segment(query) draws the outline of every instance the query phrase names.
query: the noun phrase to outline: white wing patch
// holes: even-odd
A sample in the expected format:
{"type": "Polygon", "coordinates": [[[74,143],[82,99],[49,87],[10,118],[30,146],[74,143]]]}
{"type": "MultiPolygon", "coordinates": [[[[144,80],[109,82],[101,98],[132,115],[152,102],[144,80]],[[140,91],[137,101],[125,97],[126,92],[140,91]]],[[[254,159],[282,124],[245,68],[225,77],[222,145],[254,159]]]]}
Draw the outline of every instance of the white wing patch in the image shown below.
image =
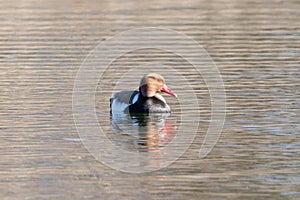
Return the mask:
{"type": "Polygon", "coordinates": [[[132,102],[131,103],[133,104],[137,101],[139,97],[139,93],[138,93],[132,98],[132,102]]]}

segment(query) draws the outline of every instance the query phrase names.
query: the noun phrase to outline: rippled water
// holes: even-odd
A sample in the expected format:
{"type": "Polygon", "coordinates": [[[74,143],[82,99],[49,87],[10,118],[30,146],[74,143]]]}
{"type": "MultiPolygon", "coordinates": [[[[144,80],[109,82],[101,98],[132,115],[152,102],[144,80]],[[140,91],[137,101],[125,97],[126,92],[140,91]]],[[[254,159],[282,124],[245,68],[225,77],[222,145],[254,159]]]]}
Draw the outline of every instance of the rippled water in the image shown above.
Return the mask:
{"type": "MultiPolygon", "coordinates": [[[[262,199],[300,199],[300,143],[299,139],[300,125],[300,47],[300,1],[239,1],[221,0],[211,2],[190,0],[181,2],[169,1],[145,1],[133,2],[111,1],[16,1],[1,1],[0,20],[0,88],[1,92],[0,105],[1,156],[0,163],[0,189],[1,199],[262,199]],[[162,129],[161,125],[147,121],[144,127],[151,131],[153,127],[166,132],[171,131],[170,137],[158,140],[156,135],[139,138],[139,127],[125,121],[123,125],[127,128],[136,130],[137,135],[127,135],[115,129],[109,113],[109,98],[113,92],[124,87],[136,87],[139,77],[127,76],[130,84],[125,86],[122,76],[136,66],[158,63],[177,68],[190,84],[198,98],[200,113],[200,124],[195,139],[187,151],[175,162],[167,167],[157,171],[138,174],[127,173],[114,170],[98,161],[84,146],[84,138],[80,138],[73,119],[72,104],[72,93],[76,74],[85,57],[102,41],[122,31],[143,26],[174,29],[191,37],[205,48],[218,67],[223,79],[227,98],[226,121],[220,137],[214,149],[203,159],[198,159],[199,151],[209,125],[211,114],[211,100],[203,77],[197,75],[185,60],[168,52],[153,50],[138,51],[124,55],[114,62],[102,77],[96,89],[95,110],[99,124],[113,143],[126,150],[154,153],[176,137],[174,126],[180,126],[182,107],[173,97],[166,97],[173,111],[166,129],[162,129]]],[[[186,89],[165,74],[168,84],[180,95],[186,89]]],[[[184,104],[193,116],[195,109],[184,104]]]]}

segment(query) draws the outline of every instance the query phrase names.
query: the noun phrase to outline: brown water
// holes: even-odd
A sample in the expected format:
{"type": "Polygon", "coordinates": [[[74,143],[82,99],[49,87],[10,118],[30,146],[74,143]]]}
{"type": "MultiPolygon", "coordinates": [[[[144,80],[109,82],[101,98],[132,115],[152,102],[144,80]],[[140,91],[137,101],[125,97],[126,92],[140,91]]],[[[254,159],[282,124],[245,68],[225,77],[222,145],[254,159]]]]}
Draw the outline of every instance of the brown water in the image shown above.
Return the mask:
{"type": "MultiPolygon", "coordinates": [[[[180,2],[170,1],[142,1],[136,2],[110,1],[11,1],[1,1],[0,19],[0,88],[1,92],[0,105],[1,156],[0,163],[0,199],[300,199],[300,123],[300,1],[292,1],[200,1],[192,0],[180,2]],[[227,98],[227,112],[225,124],[218,142],[210,154],[203,159],[198,158],[199,149],[209,124],[210,116],[210,96],[203,80],[192,71],[181,71],[193,87],[199,99],[200,115],[200,124],[195,140],[188,150],[175,162],[169,166],[154,172],[135,174],[116,171],[96,160],[87,150],[80,139],[73,120],[72,103],[72,92],[76,74],[85,57],[102,41],[122,31],[145,26],[168,28],[181,32],[191,37],[205,48],[218,67],[223,79],[227,98]]],[[[158,60],[170,66],[189,65],[169,53],[148,51],[125,56],[114,62],[99,84],[96,96],[96,110],[99,123],[110,139],[125,149],[136,150],[136,145],[131,144],[137,137],[128,137],[115,131],[109,117],[108,99],[111,94],[109,82],[102,80],[109,80],[129,70],[135,63],[143,64],[158,60]]],[[[174,111],[172,123],[180,123],[180,113],[176,99],[167,97],[167,100],[174,111]]],[[[170,81],[174,89],[180,93],[180,87],[170,81]]]]}

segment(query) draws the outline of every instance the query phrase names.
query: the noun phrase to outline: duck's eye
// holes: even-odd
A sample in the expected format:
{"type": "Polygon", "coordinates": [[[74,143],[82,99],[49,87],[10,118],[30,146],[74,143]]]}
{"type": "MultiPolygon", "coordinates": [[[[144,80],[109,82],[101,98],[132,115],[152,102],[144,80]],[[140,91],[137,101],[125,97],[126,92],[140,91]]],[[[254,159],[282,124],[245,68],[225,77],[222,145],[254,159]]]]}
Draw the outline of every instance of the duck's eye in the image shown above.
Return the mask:
{"type": "Polygon", "coordinates": [[[161,79],[157,79],[158,82],[162,82],[162,80],[161,79]]]}

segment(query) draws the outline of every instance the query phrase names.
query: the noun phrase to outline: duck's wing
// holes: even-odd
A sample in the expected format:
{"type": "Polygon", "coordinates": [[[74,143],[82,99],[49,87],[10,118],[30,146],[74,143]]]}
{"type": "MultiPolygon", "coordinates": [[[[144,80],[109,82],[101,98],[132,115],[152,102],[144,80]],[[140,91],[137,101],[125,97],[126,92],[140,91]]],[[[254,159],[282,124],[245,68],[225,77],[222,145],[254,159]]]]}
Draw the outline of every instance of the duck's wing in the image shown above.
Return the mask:
{"type": "Polygon", "coordinates": [[[123,91],[115,93],[111,99],[110,97],[110,104],[111,112],[114,111],[124,111],[127,106],[131,104],[132,104],[137,101],[139,94],[139,92],[135,90],[136,91],[123,91]]]}
{"type": "Polygon", "coordinates": [[[122,91],[115,93],[111,99],[118,101],[121,103],[130,104],[134,103],[137,99],[137,94],[138,96],[139,92],[135,90],[133,91],[122,91]]]}

